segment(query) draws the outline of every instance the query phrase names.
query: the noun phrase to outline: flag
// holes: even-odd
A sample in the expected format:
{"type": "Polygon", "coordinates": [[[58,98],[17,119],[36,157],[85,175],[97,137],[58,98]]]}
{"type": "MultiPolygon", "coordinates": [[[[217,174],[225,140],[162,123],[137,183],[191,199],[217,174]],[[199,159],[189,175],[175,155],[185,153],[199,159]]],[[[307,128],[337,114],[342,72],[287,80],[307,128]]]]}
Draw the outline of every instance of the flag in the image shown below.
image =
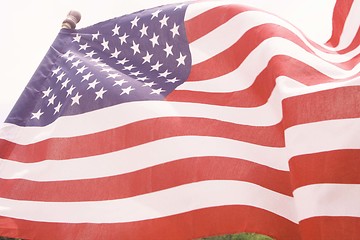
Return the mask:
{"type": "Polygon", "coordinates": [[[81,29],[62,29],[54,41],[0,130],[0,235],[28,239],[190,239],[242,232],[257,232],[279,239],[358,239],[360,235],[360,110],[359,0],[337,1],[333,7],[332,37],[325,43],[319,43],[309,37],[295,25],[273,13],[247,5],[245,1],[200,1],[165,5],[115,18],[81,29]]]}

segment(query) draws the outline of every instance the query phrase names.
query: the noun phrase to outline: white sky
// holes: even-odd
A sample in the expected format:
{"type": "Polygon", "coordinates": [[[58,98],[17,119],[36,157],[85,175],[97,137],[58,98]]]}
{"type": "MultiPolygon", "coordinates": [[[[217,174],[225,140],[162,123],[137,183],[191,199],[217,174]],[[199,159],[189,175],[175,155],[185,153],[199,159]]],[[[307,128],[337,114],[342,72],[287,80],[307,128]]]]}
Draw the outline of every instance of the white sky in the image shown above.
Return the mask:
{"type": "MultiPolygon", "coordinates": [[[[70,10],[77,10],[82,14],[82,18],[76,28],[83,28],[104,20],[141,10],[165,4],[182,2],[173,0],[79,0],[13,0],[3,2],[1,6],[0,20],[0,125],[4,121],[48,50],[60,29],[62,22],[70,10]]],[[[252,5],[273,12],[286,19],[299,28],[309,37],[320,43],[326,42],[331,34],[331,15],[335,0],[238,0],[238,2],[248,2],[252,5]]]]}

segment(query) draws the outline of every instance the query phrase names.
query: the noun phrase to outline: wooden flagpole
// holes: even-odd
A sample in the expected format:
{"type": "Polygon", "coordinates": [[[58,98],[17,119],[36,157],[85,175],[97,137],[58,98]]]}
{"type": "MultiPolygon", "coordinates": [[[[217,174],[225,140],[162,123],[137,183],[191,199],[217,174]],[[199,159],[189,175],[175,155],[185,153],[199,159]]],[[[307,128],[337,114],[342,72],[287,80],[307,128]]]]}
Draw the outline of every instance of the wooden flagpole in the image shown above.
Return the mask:
{"type": "Polygon", "coordinates": [[[80,21],[81,17],[81,15],[78,11],[72,10],[71,10],[68,14],[66,18],[62,23],[62,28],[69,29],[74,29],[76,28],[76,24],[80,21]]]}

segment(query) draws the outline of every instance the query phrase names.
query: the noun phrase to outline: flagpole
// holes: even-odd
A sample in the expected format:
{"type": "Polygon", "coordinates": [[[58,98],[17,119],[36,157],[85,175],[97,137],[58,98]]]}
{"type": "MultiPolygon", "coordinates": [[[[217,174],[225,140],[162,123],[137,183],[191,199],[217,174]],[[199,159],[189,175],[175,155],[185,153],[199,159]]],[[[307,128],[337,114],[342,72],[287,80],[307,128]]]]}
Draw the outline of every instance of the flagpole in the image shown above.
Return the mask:
{"type": "Polygon", "coordinates": [[[68,14],[66,18],[62,23],[62,28],[69,29],[74,29],[76,28],[76,24],[81,20],[81,16],[80,12],[73,10],[71,10],[68,14]]]}

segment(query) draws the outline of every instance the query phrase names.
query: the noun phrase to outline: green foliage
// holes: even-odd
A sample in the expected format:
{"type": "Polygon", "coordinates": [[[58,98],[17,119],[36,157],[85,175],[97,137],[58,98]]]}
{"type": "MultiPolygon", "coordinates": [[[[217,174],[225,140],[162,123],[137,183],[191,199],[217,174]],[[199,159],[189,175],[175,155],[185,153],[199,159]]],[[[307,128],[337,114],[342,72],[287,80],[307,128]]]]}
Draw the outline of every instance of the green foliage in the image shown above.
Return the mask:
{"type": "Polygon", "coordinates": [[[203,238],[200,240],[273,240],[273,239],[267,236],[259,234],[251,233],[243,233],[239,234],[230,234],[221,236],[217,236],[211,237],[203,238]]]}
{"type": "MultiPolygon", "coordinates": [[[[273,239],[267,236],[253,233],[243,233],[239,234],[231,234],[220,236],[209,237],[200,239],[198,240],[273,240],[273,239]]],[[[0,240],[22,240],[20,239],[15,239],[11,238],[3,237],[0,236],[0,240]]]]}

